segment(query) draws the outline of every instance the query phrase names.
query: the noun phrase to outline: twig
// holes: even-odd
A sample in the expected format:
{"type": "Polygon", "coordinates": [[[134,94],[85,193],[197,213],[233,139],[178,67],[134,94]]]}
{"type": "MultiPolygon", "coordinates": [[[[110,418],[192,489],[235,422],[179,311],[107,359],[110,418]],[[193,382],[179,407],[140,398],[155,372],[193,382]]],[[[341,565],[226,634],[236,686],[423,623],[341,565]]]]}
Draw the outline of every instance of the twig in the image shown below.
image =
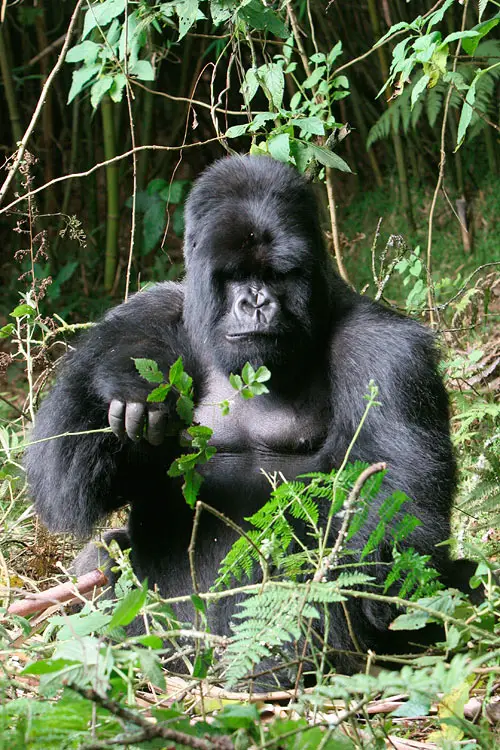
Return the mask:
{"type": "MultiPolygon", "coordinates": [[[[159,738],[165,739],[197,750],[232,750],[235,746],[227,736],[215,737],[210,740],[206,740],[168,727],[164,722],[154,723],[140,714],[114,701],[103,696],[92,688],[84,688],[74,683],[66,683],[68,687],[85,699],[90,701],[107,710],[113,715],[142,729],[141,737],[143,741],[159,738]]],[[[93,743],[82,746],[88,749],[106,747],[103,743],[93,743]]]]}
{"type": "Polygon", "coordinates": [[[207,145],[207,144],[220,141],[220,137],[215,137],[207,140],[176,146],[146,145],[137,147],[129,150],[110,159],[102,161],[85,171],[57,177],[41,186],[20,196],[4,207],[0,209],[0,215],[9,211],[16,205],[46,189],[60,182],[75,178],[85,177],[90,175],[102,168],[126,158],[140,151],[145,150],[177,151],[190,148],[207,145]]]}
{"type": "Polygon", "coordinates": [[[8,607],[8,613],[24,617],[37,612],[42,612],[55,604],[61,604],[76,598],[77,594],[83,595],[91,591],[95,588],[100,588],[108,584],[108,579],[104,573],[98,569],[92,571],[79,577],[75,583],[71,582],[57,585],[42,592],[30,594],[22,599],[14,602],[8,607]]]}
{"type": "Polygon", "coordinates": [[[240,536],[244,538],[249,545],[254,549],[258,556],[259,563],[261,567],[263,575],[263,579],[261,585],[265,584],[269,577],[269,567],[267,559],[260,548],[247,533],[243,528],[227,516],[213,507],[201,501],[197,501],[197,507],[201,510],[205,510],[213,515],[233,530],[240,536]]]}
{"type": "Polygon", "coordinates": [[[351,517],[355,510],[355,505],[358,501],[361,490],[368,479],[375,474],[380,472],[386,469],[386,462],[378,462],[367,467],[358,477],[349,495],[344,507],[342,525],[336,537],[336,541],[329,555],[324,558],[314,576],[313,581],[320,582],[324,577],[329,568],[336,562],[343,544],[351,517]]]}
{"type": "Polygon", "coordinates": [[[84,431],[68,432],[50,436],[36,440],[26,442],[16,446],[10,447],[7,451],[4,447],[0,447],[0,452],[5,453],[16,453],[24,451],[26,447],[65,437],[73,437],[94,434],[112,434],[112,430],[109,426],[104,428],[98,428],[84,431]]]}
{"type": "Polygon", "coordinates": [[[24,67],[30,67],[37,63],[47,55],[53,51],[63,43],[65,39],[65,35],[61,35],[61,36],[49,45],[35,56],[28,61],[24,67]]]}
{"type": "Polygon", "coordinates": [[[48,93],[53,81],[64,61],[70,42],[73,31],[77,21],[79,11],[84,1],[85,0],[78,0],[70,21],[63,46],[57,60],[42,89],[41,94],[29,125],[19,145],[18,151],[13,163],[9,168],[8,174],[0,190],[0,205],[16,173],[23,158],[26,147],[40,115],[48,93]]]}

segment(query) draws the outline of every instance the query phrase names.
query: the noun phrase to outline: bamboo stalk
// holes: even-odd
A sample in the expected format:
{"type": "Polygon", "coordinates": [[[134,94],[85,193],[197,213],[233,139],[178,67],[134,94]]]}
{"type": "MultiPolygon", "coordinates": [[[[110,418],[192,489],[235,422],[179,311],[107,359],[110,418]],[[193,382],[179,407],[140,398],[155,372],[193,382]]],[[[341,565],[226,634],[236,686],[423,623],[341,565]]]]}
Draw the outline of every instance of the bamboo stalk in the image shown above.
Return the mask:
{"type": "Polygon", "coordinates": [[[4,37],[5,25],[0,25],[0,70],[2,77],[9,115],[14,143],[17,143],[22,140],[23,134],[17,102],[15,94],[15,90],[8,57],[7,49],[4,37]]]}
{"type": "MultiPolygon", "coordinates": [[[[412,206],[408,183],[408,179],[402,139],[399,133],[393,125],[393,119],[391,116],[391,130],[401,194],[401,200],[410,228],[415,230],[415,224],[413,215],[412,206]]],[[[368,0],[368,7],[372,29],[375,41],[379,39],[381,35],[378,11],[376,4],[376,0],[368,0]]],[[[379,46],[377,50],[381,72],[384,82],[389,78],[389,67],[387,59],[386,50],[384,46],[379,46]]],[[[390,108],[390,93],[386,104],[390,108]]]]}
{"type": "MultiPolygon", "coordinates": [[[[104,286],[108,293],[112,290],[115,278],[118,258],[119,212],[119,166],[115,163],[106,165],[107,205],[105,262],[104,269],[104,286]]],[[[101,108],[103,132],[104,152],[106,160],[113,159],[116,155],[115,126],[114,128],[113,106],[110,98],[106,95],[101,102],[101,108]]]]}

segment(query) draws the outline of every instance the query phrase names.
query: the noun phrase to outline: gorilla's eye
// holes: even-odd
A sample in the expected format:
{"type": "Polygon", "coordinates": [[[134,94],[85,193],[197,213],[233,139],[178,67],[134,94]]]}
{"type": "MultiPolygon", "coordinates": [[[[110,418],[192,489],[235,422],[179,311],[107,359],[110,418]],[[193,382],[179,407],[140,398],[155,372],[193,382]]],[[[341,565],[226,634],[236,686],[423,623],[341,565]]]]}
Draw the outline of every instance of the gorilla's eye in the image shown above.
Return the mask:
{"type": "Polygon", "coordinates": [[[255,238],[255,234],[251,231],[244,239],[241,245],[242,248],[246,248],[252,246],[254,243],[255,238]]]}

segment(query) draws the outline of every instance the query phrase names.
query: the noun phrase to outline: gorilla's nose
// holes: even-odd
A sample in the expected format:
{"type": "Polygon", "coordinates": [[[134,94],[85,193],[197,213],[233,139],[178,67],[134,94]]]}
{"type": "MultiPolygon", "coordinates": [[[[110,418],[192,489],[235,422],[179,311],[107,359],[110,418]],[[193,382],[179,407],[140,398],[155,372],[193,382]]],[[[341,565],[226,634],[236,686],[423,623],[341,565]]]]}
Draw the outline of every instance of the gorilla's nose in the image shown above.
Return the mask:
{"type": "Polygon", "coordinates": [[[241,320],[247,319],[252,319],[260,324],[269,325],[277,310],[277,303],[275,298],[269,290],[264,287],[256,288],[250,286],[241,290],[235,305],[237,317],[241,320]]]}

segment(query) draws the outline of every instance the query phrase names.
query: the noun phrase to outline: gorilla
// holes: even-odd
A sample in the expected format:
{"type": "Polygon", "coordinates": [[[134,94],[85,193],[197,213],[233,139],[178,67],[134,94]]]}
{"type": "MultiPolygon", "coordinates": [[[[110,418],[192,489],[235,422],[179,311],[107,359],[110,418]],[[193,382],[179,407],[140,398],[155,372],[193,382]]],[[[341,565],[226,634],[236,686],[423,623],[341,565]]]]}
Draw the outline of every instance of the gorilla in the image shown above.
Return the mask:
{"type": "MultiPolygon", "coordinates": [[[[65,359],[55,386],[41,405],[31,440],[64,436],[30,445],[24,462],[36,511],[49,529],[87,536],[113,510],[130,505],[128,528],[107,532],[107,540],[114,536],[122,548],[131,548],[131,562],[137,575],[168,598],[193,592],[188,554],[194,514],[183,498],[180,479],[166,474],[173,460],[180,455],[179,438],[181,431],[173,392],[161,405],[145,401],[153,386],[138,373],[132,358],[154,359],[164,374],[181,355],[185,370],[194,379],[195,422],[210,427],[216,455],[202,467],[201,499],[244,528],[246,519],[266,502],[271,490],[262,470],[282,473],[288,480],[309,472],[328,472],[340,465],[364,412],[369,380],[378,384],[380,407],[371,409],[349,459],[386,463],[388,471],[358,541],[361,547],[377,524],[380,502],[396,489],[411,497],[407,508],[421,523],[403,543],[428,556],[444,581],[465,589],[469,566],[451,562],[447,545],[438,545],[450,537],[450,513],[456,473],[449,433],[448,398],[436,368],[437,357],[432,335],[418,323],[353,292],[334,272],[322,238],[315,197],[306,180],[293,169],[266,156],[232,156],[215,162],[196,182],[187,201],[185,215],[185,279],[180,283],[158,283],[108,312],[65,359]],[[235,395],[227,376],[241,371],[246,362],[270,368],[269,392],[251,400],[235,399],[226,417],[217,405],[235,395]],[[82,435],[66,434],[108,427],[112,432],[82,435]]],[[[348,673],[358,666],[352,634],[361,648],[381,653],[408,649],[407,642],[397,645],[388,626],[397,613],[387,605],[354,598],[348,604],[350,624],[341,605],[332,605],[328,637],[333,667],[348,673]]],[[[210,513],[201,514],[195,556],[199,587],[206,591],[215,580],[220,562],[237,538],[236,532],[210,513]]],[[[210,631],[227,635],[236,600],[229,597],[209,607],[210,631]]],[[[369,570],[382,584],[392,557],[383,541],[375,555],[378,564],[369,570]]],[[[78,572],[96,564],[95,546],[86,549],[76,564],[78,572]]],[[[176,608],[181,621],[192,619],[193,608],[188,604],[176,608]]],[[[332,524],[332,545],[341,521],[332,524]]]]}

